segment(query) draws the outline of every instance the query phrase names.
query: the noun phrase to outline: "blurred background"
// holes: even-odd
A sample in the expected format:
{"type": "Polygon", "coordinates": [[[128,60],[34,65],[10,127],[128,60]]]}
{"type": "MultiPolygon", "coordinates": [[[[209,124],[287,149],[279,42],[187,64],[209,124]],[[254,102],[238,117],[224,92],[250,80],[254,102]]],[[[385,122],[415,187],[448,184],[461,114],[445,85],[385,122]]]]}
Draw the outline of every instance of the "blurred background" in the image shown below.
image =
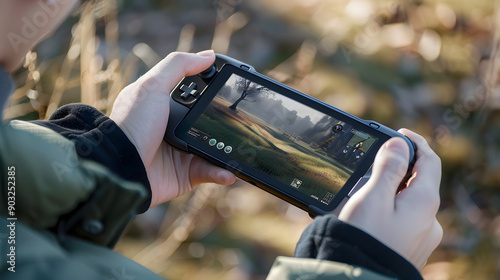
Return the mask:
{"type": "MultiPolygon", "coordinates": [[[[114,100],[122,88],[135,79],[173,50],[195,52],[211,48],[253,65],[260,72],[362,118],[375,120],[393,128],[407,127],[425,136],[442,159],[443,173],[441,188],[442,201],[438,218],[444,229],[443,242],[432,255],[423,271],[425,279],[500,279],[500,76],[500,2],[490,0],[463,1],[441,0],[394,1],[384,0],[252,0],[167,1],[151,0],[93,0],[84,5],[49,38],[27,55],[25,66],[14,75],[18,87],[6,112],[6,118],[30,120],[45,119],[60,106],[72,102],[88,103],[109,114],[114,100]]],[[[136,218],[115,249],[169,279],[264,279],[277,255],[291,255],[302,231],[312,221],[306,213],[248,184],[238,181],[231,187],[204,184],[191,193],[136,218]]]]}

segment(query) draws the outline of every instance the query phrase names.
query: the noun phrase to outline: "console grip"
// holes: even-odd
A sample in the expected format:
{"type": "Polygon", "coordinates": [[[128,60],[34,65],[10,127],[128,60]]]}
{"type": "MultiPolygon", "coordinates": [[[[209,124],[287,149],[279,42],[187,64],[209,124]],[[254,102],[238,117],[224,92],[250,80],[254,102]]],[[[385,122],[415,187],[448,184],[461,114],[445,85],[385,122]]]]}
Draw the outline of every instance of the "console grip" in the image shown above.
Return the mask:
{"type": "Polygon", "coordinates": [[[164,138],[165,141],[174,147],[183,151],[188,151],[187,143],[181,140],[175,136],[175,130],[184,117],[188,113],[190,109],[187,107],[182,105],[174,100],[170,96],[170,106],[169,119],[165,133],[164,138]]]}

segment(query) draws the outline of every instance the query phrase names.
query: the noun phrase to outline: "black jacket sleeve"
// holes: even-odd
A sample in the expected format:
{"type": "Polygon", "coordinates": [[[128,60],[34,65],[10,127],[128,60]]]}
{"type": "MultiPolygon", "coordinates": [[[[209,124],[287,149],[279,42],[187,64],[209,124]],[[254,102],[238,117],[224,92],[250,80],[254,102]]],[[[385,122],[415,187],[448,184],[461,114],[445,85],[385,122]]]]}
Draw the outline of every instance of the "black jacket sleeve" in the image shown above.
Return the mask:
{"type": "Polygon", "coordinates": [[[297,245],[295,253],[295,257],[320,259],[334,261],[354,265],[361,266],[397,279],[422,279],[422,277],[417,269],[407,260],[365,232],[339,220],[334,215],[326,215],[318,217],[306,228],[297,245]]]}
{"type": "Polygon", "coordinates": [[[116,174],[127,180],[141,183],[149,194],[147,199],[140,206],[136,212],[143,213],[149,208],[151,201],[151,189],[145,168],[136,148],[130,141],[120,128],[112,120],[96,109],[90,106],[82,104],[70,104],[60,108],[52,115],[48,121],[33,121],[37,124],[51,129],[75,143],[76,151],[81,158],[92,160],[105,166],[116,174]]]}

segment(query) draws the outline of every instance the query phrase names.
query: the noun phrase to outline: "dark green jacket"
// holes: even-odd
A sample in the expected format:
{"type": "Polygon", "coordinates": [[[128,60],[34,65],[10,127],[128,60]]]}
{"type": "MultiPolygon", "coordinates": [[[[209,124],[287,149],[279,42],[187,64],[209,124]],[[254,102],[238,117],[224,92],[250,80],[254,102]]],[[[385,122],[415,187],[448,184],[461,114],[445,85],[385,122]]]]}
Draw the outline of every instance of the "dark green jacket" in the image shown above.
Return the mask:
{"type": "Polygon", "coordinates": [[[101,165],[88,160],[83,160],[77,155],[74,143],[49,129],[32,123],[13,121],[9,125],[0,127],[1,166],[2,190],[0,194],[0,220],[6,224],[15,223],[15,228],[11,231],[6,225],[2,225],[2,252],[0,268],[1,279],[113,279],[117,275],[135,275],[139,279],[162,279],[154,273],[111,250],[108,246],[114,244],[140,204],[145,200],[146,192],[142,185],[124,180],[116,176],[101,165]],[[15,274],[7,270],[11,265],[5,260],[6,252],[10,252],[10,246],[15,246],[15,274]],[[14,209],[9,210],[7,202],[9,197],[15,197],[14,209]],[[15,182],[15,187],[9,194],[7,182],[15,182]],[[7,238],[11,235],[15,236],[15,244],[10,245],[7,238]],[[13,169],[15,173],[8,173],[8,168],[13,169]],[[7,220],[8,217],[18,220],[7,220]]]}

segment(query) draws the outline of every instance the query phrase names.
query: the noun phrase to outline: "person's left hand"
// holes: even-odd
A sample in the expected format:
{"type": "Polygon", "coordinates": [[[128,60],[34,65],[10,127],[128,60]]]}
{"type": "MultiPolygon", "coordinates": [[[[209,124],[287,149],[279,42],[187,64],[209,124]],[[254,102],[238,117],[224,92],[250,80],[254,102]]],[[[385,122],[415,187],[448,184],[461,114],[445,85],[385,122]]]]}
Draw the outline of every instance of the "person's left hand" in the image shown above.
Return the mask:
{"type": "Polygon", "coordinates": [[[197,74],[208,68],[215,60],[214,52],[210,50],[195,54],[174,52],[170,54],[139,79],[125,88],[118,96],[114,104],[110,117],[124,132],[137,149],[145,167],[151,187],[152,195],[151,207],[155,206],[189,192],[196,186],[202,183],[209,182],[225,185],[233,184],[236,176],[229,171],[215,166],[195,156],[177,150],[166,143],[163,139],[169,116],[170,102],[170,93],[183,77],[197,74]]]}

